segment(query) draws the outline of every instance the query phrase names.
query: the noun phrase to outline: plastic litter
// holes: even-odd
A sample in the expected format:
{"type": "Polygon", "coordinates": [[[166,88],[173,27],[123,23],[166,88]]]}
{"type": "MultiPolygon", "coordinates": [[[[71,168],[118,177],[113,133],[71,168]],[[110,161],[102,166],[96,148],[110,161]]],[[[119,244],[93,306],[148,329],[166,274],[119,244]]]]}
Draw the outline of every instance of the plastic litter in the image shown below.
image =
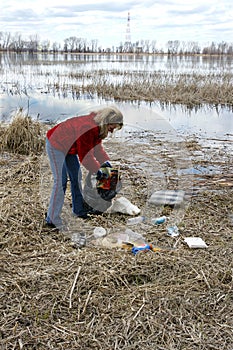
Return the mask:
{"type": "Polygon", "coordinates": [[[138,246],[133,246],[131,250],[134,255],[135,255],[139,252],[142,251],[147,252],[151,250],[153,250],[153,248],[151,244],[144,244],[146,245],[138,246]]]}
{"type": "Polygon", "coordinates": [[[124,249],[128,249],[129,250],[135,255],[140,252],[146,252],[150,251],[155,252],[163,252],[168,251],[175,250],[175,248],[168,248],[156,247],[154,246],[150,243],[146,243],[142,245],[138,246],[125,242],[124,242],[122,246],[124,249]]]}
{"type": "Polygon", "coordinates": [[[167,228],[167,234],[172,237],[176,237],[179,236],[180,232],[179,234],[179,230],[177,226],[175,225],[173,226],[171,226],[167,228]]]}
{"type": "Polygon", "coordinates": [[[155,205],[179,205],[184,201],[185,191],[179,190],[161,190],[153,193],[149,199],[148,202],[155,205]]]}
{"type": "Polygon", "coordinates": [[[106,231],[103,227],[95,227],[93,234],[94,238],[98,238],[106,236],[107,232],[106,231]]]}
{"type": "Polygon", "coordinates": [[[166,216],[162,216],[157,218],[152,218],[151,221],[152,224],[158,225],[163,223],[167,221],[167,217],[166,216]]]}
{"type": "Polygon", "coordinates": [[[128,242],[132,244],[132,246],[134,245],[138,246],[146,244],[146,241],[144,237],[139,233],[132,230],[128,228],[124,231],[118,231],[110,233],[103,237],[98,238],[92,241],[93,244],[98,246],[102,246],[106,247],[111,248],[117,247],[122,248],[123,241],[124,242],[128,242]]]}
{"type": "Polygon", "coordinates": [[[86,246],[86,234],[82,232],[78,233],[73,233],[71,237],[71,241],[72,241],[74,247],[77,248],[81,248],[85,246],[86,246]]]}
{"type": "Polygon", "coordinates": [[[184,239],[184,240],[190,248],[206,248],[208,247],[206,243],[201,239],[203,238],[197,237],[188,237],[184,239]]]}
{"type": "Polygon", "coordinates": [[[122,197],[114,199],[112,205],[108,210],[108,212],[113,213],[117,212],[119,213],[131,215],[137,215],[140,213],[140,209],[135,205],[131,203],[128,199],[122,196],[122,197]]]}
{"type": "Polygon", "coordinates": [[[139,216],[137,217],[131,218],[127,220],[127,225],[134,225],[145,221],[145,216],[139,216]]]}

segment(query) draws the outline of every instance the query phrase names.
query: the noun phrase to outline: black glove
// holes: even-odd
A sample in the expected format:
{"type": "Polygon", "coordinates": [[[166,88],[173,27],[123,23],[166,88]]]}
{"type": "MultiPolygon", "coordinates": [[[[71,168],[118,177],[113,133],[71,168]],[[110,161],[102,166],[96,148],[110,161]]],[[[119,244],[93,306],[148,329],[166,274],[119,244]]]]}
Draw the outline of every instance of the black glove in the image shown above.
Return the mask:
{"type": "Polygon", "coordinates": [[[112,168],[112,167],[109,161],[104,162],[101,166],[101,169],[103,167],[104,168],[108,167],[112,168]]]}
{"type": "Polygon", "coordinates": [[[104,176],[102,175],[104,175],[101,169],[99,169],[96,174],[96,180],[101,180],[104,176]]]}

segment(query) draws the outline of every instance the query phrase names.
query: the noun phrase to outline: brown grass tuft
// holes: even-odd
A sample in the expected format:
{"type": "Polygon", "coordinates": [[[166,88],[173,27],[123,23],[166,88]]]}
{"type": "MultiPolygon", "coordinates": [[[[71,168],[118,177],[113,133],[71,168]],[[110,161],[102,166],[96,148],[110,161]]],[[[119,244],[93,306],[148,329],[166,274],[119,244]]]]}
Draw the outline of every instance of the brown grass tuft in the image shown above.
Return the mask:
{"type": "Polygon", "coordinates": [[[45,142],[42,124],[36,121],[33,121],[31,117],[23,114],[21,108],[14,116],[11,123],[7,126],[3,128],[0,134],[2,140],[1,145],[2,152],[3,150],[24,155],[39,154],[43,151],[45,142]]]}

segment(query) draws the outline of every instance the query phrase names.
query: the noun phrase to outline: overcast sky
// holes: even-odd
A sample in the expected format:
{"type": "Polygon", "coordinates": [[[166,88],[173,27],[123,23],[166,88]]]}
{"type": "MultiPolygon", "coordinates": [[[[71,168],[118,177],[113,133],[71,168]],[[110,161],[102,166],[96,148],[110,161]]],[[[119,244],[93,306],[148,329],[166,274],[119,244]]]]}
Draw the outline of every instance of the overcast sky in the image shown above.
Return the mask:
{"type": "Polygon", "coordinates": [[[196,41],[202,44],[225,41],[229,43],[233,43],[233,0],[159,0],[155,1],[149,0],[119,0],[115,2],[106,0],[10,0],[5,1],[0,0],[0,32],[21,33],[25,39],[37,33],[40,41],[48,39],[52,42],[58,42],[64,45],[64,39],[74,35],[79,38],[96,39],[103,48],[117,46],[122,42],[126,42],[126,35],[130,35],[132,43],[142,39],[156,40],[158,46],[165,44],[168,40],[196,41]],[[128,12],[130,12],[130,25],[127,30],[127,22],[128,12]]]}

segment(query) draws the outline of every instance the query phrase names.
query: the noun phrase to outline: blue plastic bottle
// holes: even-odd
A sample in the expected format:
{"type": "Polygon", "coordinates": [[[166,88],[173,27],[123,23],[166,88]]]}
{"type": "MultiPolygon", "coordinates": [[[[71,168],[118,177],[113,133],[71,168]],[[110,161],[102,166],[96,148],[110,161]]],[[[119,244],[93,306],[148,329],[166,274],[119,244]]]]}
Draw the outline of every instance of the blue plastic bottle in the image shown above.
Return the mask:
{"type": "Polygon", "coordinates": [[[166,222],[167,218],[166,216],[164,216],[160,217],[151,219],[152,224],[158,225],[163,223],[166,222]]]}

